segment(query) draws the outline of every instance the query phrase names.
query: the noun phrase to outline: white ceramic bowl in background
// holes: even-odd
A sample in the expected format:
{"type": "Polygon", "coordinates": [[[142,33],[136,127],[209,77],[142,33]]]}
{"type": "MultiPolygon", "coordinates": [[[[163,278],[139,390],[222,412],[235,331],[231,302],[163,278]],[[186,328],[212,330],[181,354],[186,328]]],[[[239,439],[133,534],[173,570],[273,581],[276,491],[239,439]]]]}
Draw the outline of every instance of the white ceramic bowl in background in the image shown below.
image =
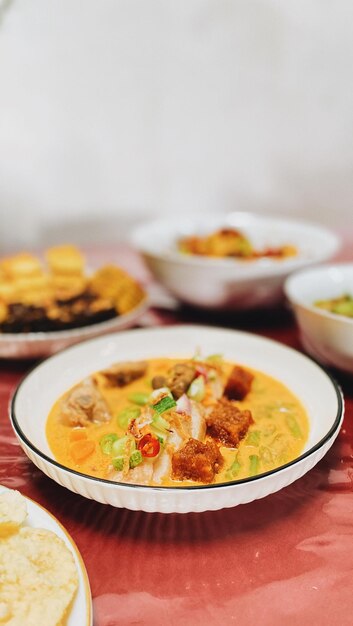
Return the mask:
{"type": "Polygon", "coordinates": [[[285,293],[293,308],[300,331],[301,340],[306,351],[325,365],[334,366],[347,372],[353,373],[353,319],[328,312],[314,305],[315,301],[335,298],[347,293],[353,294],[353,262],[343,264],[332,264],[304,270],[288,278],[285,284],[285,293]]]}
{"type": "Polygon", "coordinates": [[[303,267],[330,259],[339,248],[339,240],[337,236],[321,226],[297,220],[268,217],[249,213],[236,212],[223,215],[213,215],[179,216],[155,220],[139,227],[132,235],[132,241],[142,255],[147,265],[158,280],[173,294],[183,302],[203,308],[237,310],[271,306],[280,301],[283,295],[282,289],[284,280],[290,273],[303,267]],[[291,243],[298,248],[298,255],[281,260],[266,258],[249,261],[196,256],[180,253],[177,248],[177,241],[183,236],[207,234],[222,227],[234,227],[244,233],[256,248],[275,247],[291,243]]]}
{"type": "Polygon", "coordinates": [[[173,513],[199,512],[230,507],[261,498],[288,485],[310,470],[325,454],[337,436],[343,419],[343,399],[337,386],[322,368],[302,354],[271,340],[243,332],[196,326],[175,326],[155,329],[129,331],[92,340],[70,348],[48,359],[39,365],[20,383],[11,403],[11,421],[19,442],[30,459],[46,474],[65,487],[88,498],[118,507],[151,512],[173,513]],[[191,357],[197,346],[205,354],[222,353],[226,359],[263,371],[284,383],[299,399],[307,410],[310,422],[309,436],[302,454],[293,461],[270,472],[230,483],[185,487],[152,487],[118,483],[109,480],[93,478],[65,467],[54,459],[45,435],[45,427],[48,414],[55,401],[68,389],[93,372],[117,361],[151,358],[160,356],[191,357]]]}

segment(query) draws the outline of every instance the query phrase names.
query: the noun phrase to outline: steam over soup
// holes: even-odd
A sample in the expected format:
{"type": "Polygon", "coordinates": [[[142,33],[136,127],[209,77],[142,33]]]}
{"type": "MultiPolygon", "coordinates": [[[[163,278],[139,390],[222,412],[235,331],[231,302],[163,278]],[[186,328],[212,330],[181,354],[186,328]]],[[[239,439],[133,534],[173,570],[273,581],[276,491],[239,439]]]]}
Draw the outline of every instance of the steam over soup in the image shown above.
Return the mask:
{"type": "Polygon", "coordinates": [[[55,458],[63,465],[88,475],[120,482],[178,487],[232,481],[269,471],[296,458],[302,451],[308,435],[308,418],[300,402],[282,383],[261,372],[225,361],[218,354],[205,358],[177,359],[157,358],[144,361],[117,363],[106,369],[97,372],[68,391],[54,404],[47,421],[47,439],[55,458]]]}

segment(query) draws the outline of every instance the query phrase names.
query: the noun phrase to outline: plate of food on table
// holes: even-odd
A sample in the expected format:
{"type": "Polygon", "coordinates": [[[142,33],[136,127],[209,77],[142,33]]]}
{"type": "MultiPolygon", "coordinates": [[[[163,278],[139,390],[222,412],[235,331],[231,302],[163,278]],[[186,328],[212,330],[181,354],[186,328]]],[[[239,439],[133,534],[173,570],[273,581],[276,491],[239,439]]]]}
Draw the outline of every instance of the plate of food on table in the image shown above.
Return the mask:
{"type": "Polygon", "coordinates": [[[25,251],[0,260],[0,357],[11,358],[29,358],[46,356],[81,340],[129,327],[135,324],[147,307],[147,295],[139,283],[124,269],[113,264],[103,265],[94,271],[89,271],[86,266],[86,260],[80,249],[72,245],[62,245],[49,248],[40,256],[25,251]]]}
{"type": "Polygon", "coordinates": [[[115,506],[147,511],[172,512],[200,511],[228,507],[263,497],[289,484],[311,469],[327,451],[338,434],[344,412],[341,392],[329,375],[318,365],[302,354],[276,342],[245,332],[194,326],[174,326],[147,330],[131,330],[94,339],[69,348],[39,364],[20,384],[12,400],[11,419],[15,433],[29,458],[44,472],[63,486],[86,497],[115,506]]]}
{"type": "Polygon", "coordinates": [[[206,213],[199,214],[184,214],[152,220],[136,228],[131,237],[133,245],[139,250],[147,265],[157,280],[182,302],[205,309],[237,311],[276,306],[283,298],[283,283],[290,274],[300,269],[332,258],[339,248],[340,242],[336,234],[323,226],[303,220],[266,216],[250,212],[206,213]]]}

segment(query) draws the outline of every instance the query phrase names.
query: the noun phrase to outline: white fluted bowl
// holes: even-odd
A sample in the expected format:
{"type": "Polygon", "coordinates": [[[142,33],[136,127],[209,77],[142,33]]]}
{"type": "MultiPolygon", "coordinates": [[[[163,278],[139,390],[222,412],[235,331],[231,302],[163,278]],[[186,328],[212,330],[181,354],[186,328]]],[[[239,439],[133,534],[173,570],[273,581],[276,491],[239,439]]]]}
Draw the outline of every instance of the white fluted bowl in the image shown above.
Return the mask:
{"type": "Polygon", "coordinates": [[[33,369],[19,385],[11,402],[11,422],[20,443],[27,455],[41,470],[55,481],[74,492],[97,501],[119,507],[150,512],[181,513],[215,510],[249,502],[275,492],[296,480],[311,469],[325,454],[337,436],[343,419],[343,400],[339,388],[324,370],[310,359],[300,353],[271,340],[243,332],[196,326],[174,326],[155,329],[128,331],[88,341],[51,357],[33,369]],[[291,462],[270,472],[229,483],[190,487],[151,487],[126,484],[90,477],[65,467],[55,460],[46,440],[45,427],[47,416],[54,402],[69,388],[96,370],[104,368],[118,360],[131,360],[161,356],[189,356],[199,346],[205,354],[222,353],[226,359],[266,372],[288,386],[306,408],[310,422],[309,437],[302,454],[291,462]]]}
{"type": "Polygon", "coordinates": [[[142,255],[146,264],[160,283],[181,301],[204,309],[243,310],[274,306],[283,299],[283,282],[293,272],[310,265],[331,259],[338,249],[340,244],[338,237],[332,232],[319,225],[293,219],[287,219],[242,212],[223,214],[178,215],[149,222],[138,227],[132,235],[132,242],[142,255]],[[177,243],[180,238],[192,235],[203,235],[225,227],[238,229],[248,237],[256,249],[293,244],[299,252],[296,256],[281,259],[261,258],[249,261],[229,258],[218,258],[183,254],[178,251],[177,243]]]}

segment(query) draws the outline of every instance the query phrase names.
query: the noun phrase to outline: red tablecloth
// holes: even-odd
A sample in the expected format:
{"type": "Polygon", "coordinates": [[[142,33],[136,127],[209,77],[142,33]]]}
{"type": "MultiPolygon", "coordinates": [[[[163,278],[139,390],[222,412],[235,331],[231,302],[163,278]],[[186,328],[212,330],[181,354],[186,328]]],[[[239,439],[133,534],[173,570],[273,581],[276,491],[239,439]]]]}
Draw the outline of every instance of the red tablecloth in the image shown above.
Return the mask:
{"type": "MultiPolygon", "coordinates": [[[[26,457],[13,434],[8,417],[8,401],[18,382],[32,364],[0,360],[0,484],[19,490],[45,507],[57,517],[74,539],[86,564],[92,590],[95,626],[142,626],[226,624],[273,626],[333,625],[350,626],[353,622],[353,378],[333,372],[343,390],[346,403],[346,415],[341,433],[326,457],[310,472],[292,485],[265,499],[231,509],[200,514],[172,515],[151,514],[116,509],[87,500],[61,487],[40,472],[26,457]]],[[[215,324],[249,331],[269,337],[301,350],[296,327],[289,311],[284,308],[273,312],[225,316],[198,312],[185,308],[167,310],[161,306],[168,303],[162,293],[152,285],[156,305],[142,322],[147,325],[183,322],[215,324]]],[[[91,261],[108,259],[122,263],[148,282],[149,278],[138,260],[127,248],[116,250],[91,252],[91,261]]],[[[348,243],[342,258],[353,258],[348,243]]]]}

